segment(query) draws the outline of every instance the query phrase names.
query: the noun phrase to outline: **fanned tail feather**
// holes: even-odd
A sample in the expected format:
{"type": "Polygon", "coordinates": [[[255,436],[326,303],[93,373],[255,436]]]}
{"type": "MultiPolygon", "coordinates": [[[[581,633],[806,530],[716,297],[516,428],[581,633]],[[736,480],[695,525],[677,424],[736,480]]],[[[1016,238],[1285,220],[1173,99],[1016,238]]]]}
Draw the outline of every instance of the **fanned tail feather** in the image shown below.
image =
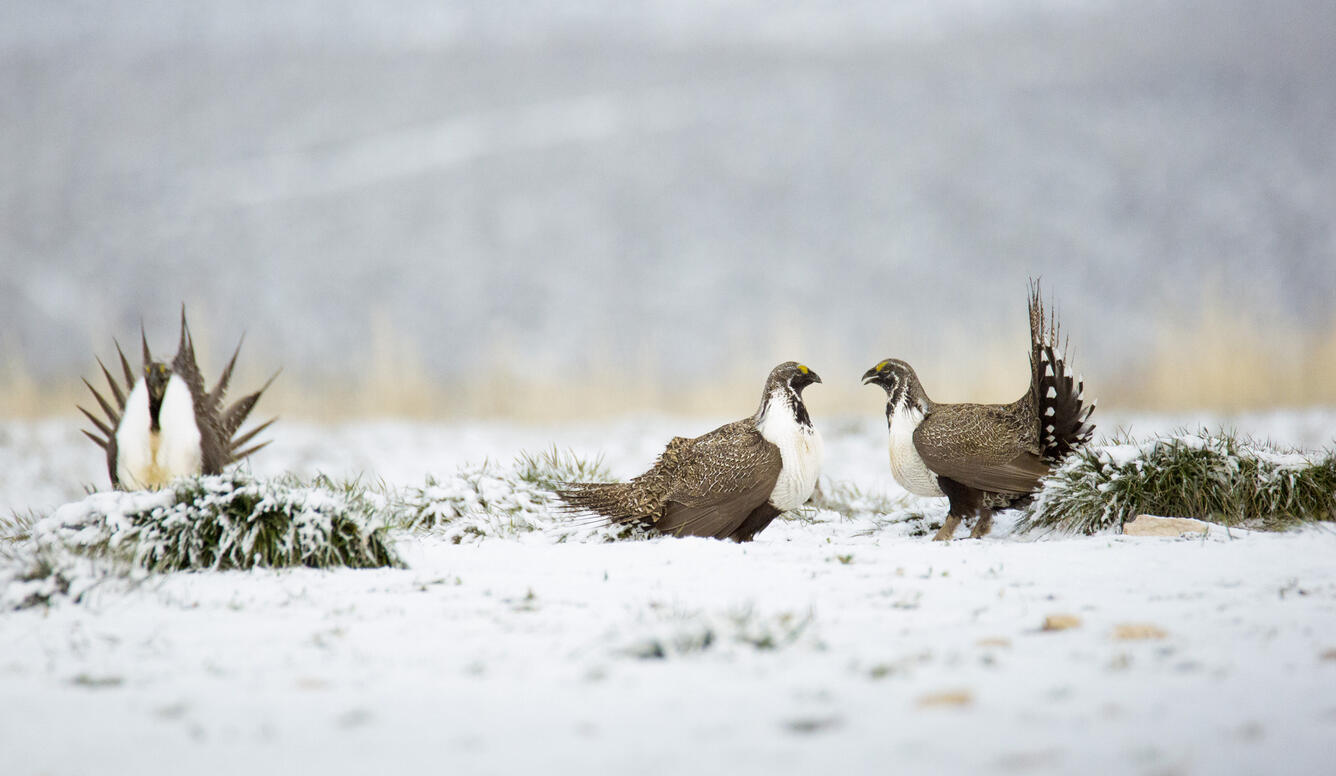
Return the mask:
{"type": "Polygon", "coordinates": [[[561,485],[556,491],[557,496],[563,501],[563,511],[573,514],[590,514],[597,516],[595,521],[605,520],[612,524],[646,521],[648,516],[634,514],[631,504],[635,501],[633,496],[635,483],[591,483],[569,482],[561,485]]]}
{"type": "Polygon", "coordinates": [[[107,460],[109,475],[113,486],[120,486],[114,462],[117,454],[116,432],[120,425],[128,395],[132,391],[136,376],[117,341],[116,347],[125,379],[125,386],[118,385],[116,378],[101,360],[96,360],[106,382],[110,400],[85,378],[83,382],[106,417],[105,422],[81,405],[77,407],[102,436],[87,429],[81,432],[103,450],[107,460]]]}
{"type": "Polygon", "coordinates": [[[130,366],[129,362],[117,340],[113,339],[119,358],[122,369],[124,374],[127,390],[131,390],[135,382],[135,374],[130,366]]]}
{"type": "Polygon", "coordinates": [[[1033,281],[1030,288],[1029,311],[1031,339],[1032,395],[1038,416],[1041,457],[1050,462],[1055,462],[1091,440],[1095,426],[1088,421],[1095,408],[1095,401],[1085,405],[1083,395],[1083,382],[1079,377],[1073,378],[1067,369],[1066,343],[1060,339],[1060,330],[1055,316],[1044,308],[1038,281],[1033,281]]]}
{"type": "Polygon", "coordinates": [[[221,404],[221,400],[230,382],[240,350],[244,341],[244,335],[239,341],[233,353],[213,389],[209,392],[208,397],[212,405],[216,407],[221,404]]]}
{"type": "MultiPolygon", "coordinates": [[[[277,371],[260,389],[237,400],[221,413],[219,425],[222,436],[225,440],[231,440],[230,449],[235,450],[250,440],[254,435],[274,422],[277,418],[272,418],[238,438],[233,439],[261,396],[272,384],[279,374],[277,371]]],[[[232,460],[237,460],[246,456],[238,454],[232,460]]],[[[222,395],[217,395],[213,400],[220,401],[222,395]]],[[[248,451],[247,454],[260,448],[256,447],[248,451]]]]}
{"type": "Polygon", "coordinates": [[[203,411],[207,413],[216,412],[217,407],[208,403],[210,397],[204,393],[204,380],[199,368],[191,334],[187,322],[184,304],[182,306],[178,350],[172,362],[172,371],[187,384],[197,411],[203,411]]]}

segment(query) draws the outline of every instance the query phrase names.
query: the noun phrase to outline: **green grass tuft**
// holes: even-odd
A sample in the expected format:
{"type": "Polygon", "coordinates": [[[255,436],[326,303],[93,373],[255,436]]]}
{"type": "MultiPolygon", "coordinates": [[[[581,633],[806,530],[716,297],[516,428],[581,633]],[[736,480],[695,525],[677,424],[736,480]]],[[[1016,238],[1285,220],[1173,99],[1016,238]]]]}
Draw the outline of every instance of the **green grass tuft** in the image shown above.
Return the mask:
{"type": "Polygon", "coordinates": [[[36,513],[30,512],[25,514],[15,513],[8,517],[0,516],[0,553],[8,547],[28,541],[31,537],[32,527],[40,517],[36,513]]]}
{"type": "Polygon", "coordinates": [[[392,497],[396,527],[419,531],[429,531],[457,543],[467,543],[490,537],[515,537],[525,533],[547,532],[558,542],[577,536],[589,537],[591,531],[607,540],[640,538],[645,532],[634,526],[601,526],[575,519],[565,511],[554,490],[563,482],[613,479],[600,458],[589,460],[554,448],[535,454],[522,452],[510,468],[490,462],[462,465],[453,476],[442,478],[429,477],[423,487],[405,489],[392,497]]]}
{"type": "Polygon", "coordinates": [[[811,632],[814,613],[781,612],[765,615],[755,612],[750,605],[722,612],[682,612],[676,611],[656,613],[646,632],[630,639],[616,651],[639,659],[663,659],[687,656],[710,651],[740,648],[764,652],[780,650],[796,644],[805,639],[814,644],[819,643],[811,632]]]}
{"type": "Polygon", "coordinates": [[[161,493],[99,494],[67,506],[33,527],[39,541],[56,541],[80,555],[121,557],[148,571],[217,570],[306,566],[368,568],[400,565],[381,517],[385,505],[366,487],[356,482],[339,483],[322,476],[306,481],[290,476],[262,481],[236,470],[220,475],[183,478],[161,493]]]}
{"type": "Polygon", "coordinates": [[[605,464],[602,456],[592,459],[581,458],[572,451],[562,451],[554,445],[538,453],[520,452],[515,461],[514,470],[515,476],[520,480],[549,490],[554,489],[567,482],[591,482],[613,480],[612,474],[605,464]]]}
{"type": "Polygon", "coordinates": [[[903,511],[907,508],[904,497],[894,497],[881,493],[868,491],[849,481],[823,481],[818,485],[807,505],[818,510],[835,512],[846,519],[865,514],[892,515],[903,511]]]}
{"type": "Polygon", "coordinates": [[[1086,533],[1120,527],[1140,514],[1196,518],[1229,526],[1278,531],[1305,522],[1336,520],[1336,454],[1307,455],[1226,433],[1201,432],[1179,433],[1137,444],[1125,440],[1109,446],[1088,448],[1069,457],[1045,480],[1044,487],[1017,527],[1024,531],[1042,527],[1086,533]]]}

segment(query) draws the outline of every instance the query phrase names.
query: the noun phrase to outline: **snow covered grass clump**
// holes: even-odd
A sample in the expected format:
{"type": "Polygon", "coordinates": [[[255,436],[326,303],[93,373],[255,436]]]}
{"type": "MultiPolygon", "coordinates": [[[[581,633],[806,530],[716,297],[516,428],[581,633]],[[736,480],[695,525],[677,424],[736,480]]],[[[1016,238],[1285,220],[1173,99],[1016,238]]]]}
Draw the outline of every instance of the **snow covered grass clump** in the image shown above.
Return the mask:
{"type": "Polygon", "coordinates": [[[667,659],[708,652],[757,651],[775,651],[800,643],[815,647],[821,646],[810,626],[814,618],[813,612],[800,613],[785,611],[763,614],[748,606],[720,612],[664,610],[654,607],[631,636],[610,637],[611,642],[618,645],[614,651],[641,659],[667,659]]]}
{"type": "Polygon", "coordinates": [[[405,529],[433,532],[456,543],[474,542],[484,538],[511,538],[530,533],[543,533],[560,542],[577,535],[608,540],[634,537],[642,532],[630,526],[603,526],[601,517],[582,520],[567,513],[554,490],[563,482],[608,481],[614,478],[600,459],[585,459],[554,447],[537,454],[521,452],[513,464],[506,466],[489,461],[463,465],[451,476],[444,478],[429,477],[423,487],[406,489],[392,497],[398,512],[396,524],[405,529]]]}
{"type": "Polygon", "coordinates": [[[781,519],[811,523],[829,520],[832,516],[842,521],[855,521],[867,525],[858,535],[879,535],[892,528],[908,537],[920,537],[941,526],[940,517],[935,524],[921,507],[920,500],[903,493],[896,495],[862,487],[855,482],[842,480],[822,480],[808,503],[803,509],[784,514],[781,519]]]}
{"type": "Polygon", "coordinates": [[[237,470],[219,475],[184,478],[159,493],[103,493],[61,508],[34,526],[34,538],[40,542],[56,540],[82,554],[123,556],[148,571],[217,570],[302,566],[367,568],[397,565],[398,561],[388,538],[383,503],[370,490],[356,483],[338,484],[322,476],[306,482],[291,476],[259,480],[237,470]]]}
{"type": "Polygon", "coordinates": [[[399,565],[388,535],[385,501],[359,483],[337,484],[322,476],[306,482],[291,476],[259,480],[237,470],[220,475],[183,478],[161,491],[96,493],[60,508],[47,517],[10,520],[2,536],[8,569],[4,603],[21,607],[43,603],[60,594],[79,599],[81,589],[108,577],[123,577],[138,572],[156,572],[290,567],[294,566],[367,568],[399,565]]]}
{"type": "Polygon", "coordinates": [[[1303,522],[1336,520],[1336,454],[1321,456],[1293,452],[1227,433],[1202,432],[1182,432],[1139,443],[1128,441],[1102,447],[1090,447],[1069,458],[1047,478],[1033,506],[1020,523],[1021,530],[1044,527],[1087,533],[1120,526],[1141,514],[1192,517],[1227,525],[1276,531],[1303,522]]]}

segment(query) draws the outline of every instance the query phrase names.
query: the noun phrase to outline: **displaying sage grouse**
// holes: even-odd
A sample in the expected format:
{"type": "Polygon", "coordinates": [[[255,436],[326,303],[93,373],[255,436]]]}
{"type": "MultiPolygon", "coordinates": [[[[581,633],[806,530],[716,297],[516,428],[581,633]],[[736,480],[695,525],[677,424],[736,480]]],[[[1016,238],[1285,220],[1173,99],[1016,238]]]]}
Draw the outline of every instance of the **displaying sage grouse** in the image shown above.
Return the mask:
{"type": "Polygon", "coordinates": [[[694,439],[674,437],[650,470],[626,483],[567,483],[557,493],[572,510],[604,516],[610,524],[636,524],[675,536],[697,536],[749,541],[781,513],[801,507],[810,497],[817,482],[824,447],[802,399],[803,388],[822,379],[806,366],[787,361],[774,368],[767,379],[759,408],[751,417],[727,424],[694,439]]]}
{"type": "Polygon", "coordinates": [[[125,382],[123,387],[98,358],[112,401],[108,401],[89,381],[83,380],[107,418],[105,422],[83,407],[78,407],[103,436],[84,430],[86,435],[105,450],[112,486],[123,489],[157,489],[180,475],[220,473],[227,464],[243,459],[269,443],[246,445],[273,422],[273,418],[239,436],[237,432],[268,384],[224,408],[223,399],[241,346],[240,342],[212,391],[206,392],[183,309],[178,350],[170,364],[154,361],[142,328],[143,365],[141,374],[136,376],[118,342],[116,346],[125,382]]]}
{"type": "Polygon", "coordinates": [[[949,498],[949,513],[935,540],[950,540],[962,518],[977,518],[970,535],[977,539],[990,531],[993,510],[1023,504],[1056,462],[1089,440],[1095,427],[1087,422],[1095,405],[1082,406],[1083,383],[1067,374],[1065,353],[1060,345],[1057,322],[1046,319],[1037,284],[1032,284],[1029,303],[1031,383],[1026,395],[1007,405],[937,404],[928,397],[913,369],[902,360],[886,359],[863,374],[863,384],[875,383],[886,390],[891,470],[896,481],[914,495],[949,498]]]}

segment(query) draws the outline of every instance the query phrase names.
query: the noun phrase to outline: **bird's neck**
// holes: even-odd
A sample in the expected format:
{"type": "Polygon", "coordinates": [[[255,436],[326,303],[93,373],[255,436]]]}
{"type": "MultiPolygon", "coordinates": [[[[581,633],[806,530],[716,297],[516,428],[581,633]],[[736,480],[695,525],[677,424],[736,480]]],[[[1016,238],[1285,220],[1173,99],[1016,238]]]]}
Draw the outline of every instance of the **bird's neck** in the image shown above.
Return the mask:
{"type": "Polygon", "coordinates": [[[160,417],[162,404],[162,396],[156,396],[156,398],[150,390],[148,398],[148,403],[150,423],[150,431],[155,434],[161,431],[160,417]]]}
{"type": "Polygon", "coordinates": [[[912,415],[920,419],[931,410],[932,404],[921,387],[916,381],[901,381],[892,394],[888,395],[886,409],[887,423],[891,425],[893,417],[898,414],[907,415],[912,415]]]}
{"type": "Polygon", "coordinates": [[[812,429],[812,421],[800,394],[789,385],[777,385],[771,387],[764,395],[761,405],[753,418],[759,427],[775,416],[771,413],[782,413],[787,417],[791,417],[798,426],[804,429],[812,429]]]}

